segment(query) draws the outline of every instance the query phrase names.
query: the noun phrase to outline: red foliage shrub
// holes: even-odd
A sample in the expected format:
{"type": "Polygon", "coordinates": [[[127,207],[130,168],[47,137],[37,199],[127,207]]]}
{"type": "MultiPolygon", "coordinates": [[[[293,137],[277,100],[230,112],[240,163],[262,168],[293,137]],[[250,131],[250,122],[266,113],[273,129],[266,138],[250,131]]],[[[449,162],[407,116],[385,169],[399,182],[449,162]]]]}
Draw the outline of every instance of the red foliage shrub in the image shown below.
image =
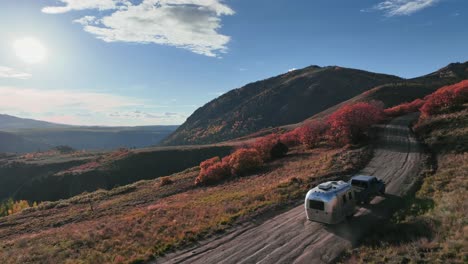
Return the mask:
{"type": "Polygon", "coordinates": [[[263,161],[266,161],[282,157],[288,152],[287,146],[282,143],[279,134],[272,134],[261,138],[256,141],[250,147],[258,151],[263,161]]]}
{"type": "Polygon", "coordinates": [[[467,102],[468,102],[468,79],[456,84],[443,87],[439,89],[435,92],[425,98],[426,100],[425,104],[420,108],[423,117],[446,112],[454,109],[467,102]]]}
{"type": "Polygon", "coordinates": [[[270,134],[272,135],[265,136],[261,138],[256,140],[250,147],[256,149],[259,153],[261,156],[262,160],[266,161],[271,159],[271,150],[275,144],[279,141],[279,136],[276,134],[270,134]]]}
{"type": "Polygon", "coordinates": [[[403,103],[401,104],[384,110],[385,115],[392,117],[394,117],[410,113],[419,111],[419,109],[424,105],[425,101],[421,99],[415,99],[414,101],[410,102],[403,103]]]}
{"type": "Polygon", "coordinates": [[[310,148],[312,148],[318,145],[318,143],[322,140],[324,135],[328,128],[328,124],[325,123],[320,121],[314,121],[313,123],[300,127],[297,132],[299,140],[299,142],[306,146],[310,148]]]}
{"type": "Polygon", "coordinates": [[[259,168],[263,165],[263,161],[262,156],[258,150],[251,148],[243,148],[237,150],[233,153],[223,159],[223,163],[227,163],[231,169],[231,175],[239,176],[246,173],[251,172],[259,168]]]}
{"type": "Polygon", "coordinates": [[[200,164],[201,170],[198,176],[195,181],[195,185],[204,185],[216,183],[230,177],[231,177],[229,164],[220,161],[218,156],[214,158],[201,162],[204,163],[203,168],[200,164]]]}
{"type": "Polygon", "coordinates": [[[356,142],[367,133],[369,128],[383,119],[383,109],[374,103],[366,103],[362,102],[351,105],[345,105],[330,115],[327,121],[329,128],[327,132],[327,136],[331,142],[339,146],[343,146],[347,144],[356,142]]]}
{"type": "Polygon", "coordinates": [[[208,169],[209,167],[216,163],[220,162],[222,160],[217,156],[212,158],[211,158],[204,161],[200,163],[200,167],[199,165],[201,171],[208,169]]]}
{"type": "Polygon", "coordinates": [[[291,131],[289,131],[280,135],[280,141],[289,147],[293,147],[299,145],[300,143],[299,136],[298,134],[301,128],[299,127],[291,131]]]}

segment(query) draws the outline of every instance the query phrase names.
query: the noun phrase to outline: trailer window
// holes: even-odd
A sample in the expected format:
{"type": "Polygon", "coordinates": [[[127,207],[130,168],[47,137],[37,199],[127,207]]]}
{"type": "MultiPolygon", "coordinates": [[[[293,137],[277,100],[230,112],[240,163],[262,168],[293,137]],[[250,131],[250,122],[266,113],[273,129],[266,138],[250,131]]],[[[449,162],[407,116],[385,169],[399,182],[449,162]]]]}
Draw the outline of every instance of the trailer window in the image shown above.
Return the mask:
{"type": "Polygon", "coordinates": [[[346,194],[344,194],[343,197],[343,203],[345,204],[347,200],[346,198],[346,194]]]}
{"type": "Polygon", "coordinates": [[[310,209],[321,210],[323,211],[324,209],[324,202],[315,200],[309,200],[309,207],[310,209]]]}
{"type": "Polygon", "coordinates": [[[352,192],[350,192],[348,193],[349,199],[350,200],[352,200],[352,192]]]}
{"type": "Polygon", "coordinates": [[[354,186],[362,188],[367,188],[367,183],[363,181],[356,180],[352,180],[351,184],[354,186]]]}

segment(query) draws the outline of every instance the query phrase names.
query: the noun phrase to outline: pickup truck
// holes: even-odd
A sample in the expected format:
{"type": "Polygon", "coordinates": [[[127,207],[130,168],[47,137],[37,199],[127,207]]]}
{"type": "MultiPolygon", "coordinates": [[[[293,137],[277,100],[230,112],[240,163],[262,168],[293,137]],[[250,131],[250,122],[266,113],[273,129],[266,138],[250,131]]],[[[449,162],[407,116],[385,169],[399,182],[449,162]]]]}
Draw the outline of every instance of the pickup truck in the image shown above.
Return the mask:
{"type": "Polygon", "coordinates": [[[351,178],[350,183],[354,191],[357,202],[366,204],[370,202],[374,196],[379,195],[385,195],[385,183],[381,180],[373,176],[358,175],[351,178]]]}

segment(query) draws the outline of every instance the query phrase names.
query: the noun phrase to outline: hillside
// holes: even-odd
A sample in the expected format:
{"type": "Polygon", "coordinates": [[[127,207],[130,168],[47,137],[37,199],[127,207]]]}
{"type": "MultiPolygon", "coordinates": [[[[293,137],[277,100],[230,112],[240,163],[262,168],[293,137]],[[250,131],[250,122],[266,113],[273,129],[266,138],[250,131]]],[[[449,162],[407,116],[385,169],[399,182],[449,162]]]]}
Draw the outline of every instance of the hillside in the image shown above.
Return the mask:
{"type": "Polygon", "coordinates": [[[50,145],[43,143],[35,142],[27,139],[21,136],[10,133],[2,132],[0,130],[0,153],[17,153],[32,152],[36,151],[49,149],[50,145]]]}
{"type": "Polygon", "coordinates": [[[242,141],[271,133],[280,130],[289,130],[310,122],[317,119],[321,119],[325,117],[342,106],[359,102],[369,102],[373,100],[382,102],[385,107],[391,107],[405,102],[409,102],[419,98],[423,98],[436,90],[442,86],[450,84],[456,83],[462,80],[468,79],[468,62],[462,63],[452,63],[447,66],[427,75],[411,79],[404,80],[400,82],[380,85],[349,99],[336,104],[300,122],[277,127],[263,129],[239,138],[234,139],[233,141],[242,141]]]}
{"type": "Polygon", "coordinates": [[[403,81],[400,77],[332,66],[326,67],[311,66],[306,68],[290,72],[268,79],[248,84],[241,88],[233,90],[208,103],[194,112],[168,139],[162,142],[166,145],[193,144],[202,144],[222,141],[245,135],[268,127],[272,127],[299,122],[315,114],[381,84],[403,81]]]}
{"type": "Polygon", "coordinates": [[[84,192],[90,192],[99,189],[108,189],[146,179],[152,179],[178,172],[194,166],[206,159],[216,155],[225,156],[231,152],[233,146],[226,146],[206,145],[208,146],[153,148],[134,150],[123,149],[110,152],[94,152],[78,151],[64,154],[53,150],[45,152],[28,154],[21,156],[0,158],[0,201],[10,197],[16,200],[24,199],[31,201],[53,201],[74,196],[84,192]]]}
{"type": "Polygon", "coordinates": [[[34,142],[41,142],[52,146],[67,145],[77,149],[96,149],[103,150],[114,149],[122,147],[131,148],[138,148],[157,145],[177,128],[177,126],[148,126],[126,127],[77,127],[33,129],[18,129],[15,133],[34,142]]]}
{"type": "Polygon", "coordinates": [[[158,145],[165,138],[175,130],[178,126],[146,126],[122,127],[75,126],[51,123],[43,121],[22,118],[0,114],[0,131],[7,132],[9,137],[13,140],[1,140],[2,138],[6,138],[7,133],[0,138],[0,152],[22,153],[48,149],[52,147],[65,145],[76,149],[97,150],[106,150],[115,149],[123,147],[128,148],[137,148],[158,145]]]}

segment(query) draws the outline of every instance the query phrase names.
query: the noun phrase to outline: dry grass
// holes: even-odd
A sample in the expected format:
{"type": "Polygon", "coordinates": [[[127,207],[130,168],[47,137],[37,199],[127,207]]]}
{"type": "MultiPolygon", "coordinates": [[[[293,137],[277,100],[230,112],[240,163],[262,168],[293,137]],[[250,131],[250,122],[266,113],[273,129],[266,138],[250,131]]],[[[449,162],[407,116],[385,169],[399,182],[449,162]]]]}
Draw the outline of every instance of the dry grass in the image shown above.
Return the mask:
{"type": "Polygon", "coordinates": [[[349,171],[364,165],[370,153],[366,150],[332,149],[322,149],[308,150],[295,149],[286,157],[271,163],[259,174],[235,179],[213,187],[193,188],[193,182],[198,173],[198,167],[170,176],[173,184],[161,186],[159,180],[144,181],[108,191],[103,190],[52,203],[45,203],[36,209],[0,219],[0,258],[8,263],[125,263],[149,259],[174,248],[182,246],[230,227],[234,224],[250,219],[264,212],[300,202],[308,188],[321,176],[345,170],[349,171]]]}

